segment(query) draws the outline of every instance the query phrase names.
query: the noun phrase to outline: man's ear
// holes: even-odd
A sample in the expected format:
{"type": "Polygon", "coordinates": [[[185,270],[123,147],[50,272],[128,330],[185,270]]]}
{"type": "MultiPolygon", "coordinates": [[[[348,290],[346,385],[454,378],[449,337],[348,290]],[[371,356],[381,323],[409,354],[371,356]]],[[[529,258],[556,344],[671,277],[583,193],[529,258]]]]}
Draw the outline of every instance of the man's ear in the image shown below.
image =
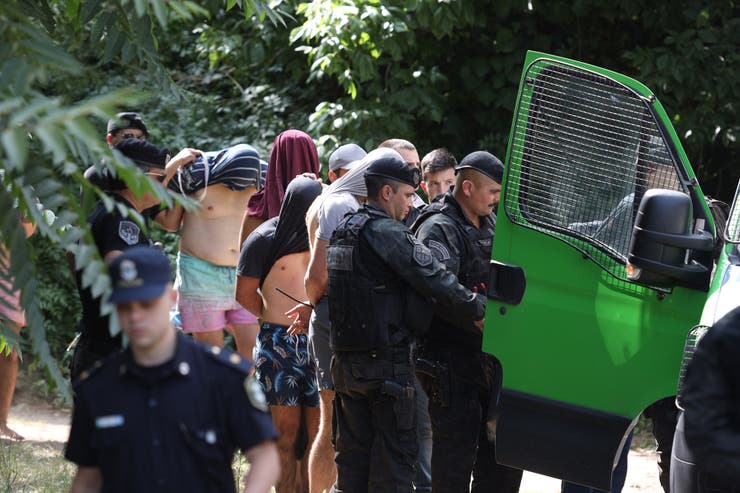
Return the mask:
{"type": "Polygon", "coordinates": [[[390,198],[392,192],[392,188],[390,184],[386,184],[381,187],[380,194],[379,194],[382,199],[388,201],[390,198]]]}
{"type": "Polygon", "coordinates": [[[110,146],[113,137],[111,133],[108,133],[106,136],[106,141],[110,146]]]}
{"type": "Polygon", "coordinates": [[[462,191],[465,196],[469,196],[471,195],[474,184],[471,180],[463,180],[461,187],[462,191]]]}
{"type": "Polygon", "coordinates": [[[428,194],[428,190],[426,182],[422,180],[420,183],[420,185],[425,194],[429,195],[428,194]]]}
{"type": "Polygon", "coordinates": [[[328,176],[330,183],[332,183],[337,179],[339,178],[337,174],[333,171],[329,170],[328,172],[328,176]]]}

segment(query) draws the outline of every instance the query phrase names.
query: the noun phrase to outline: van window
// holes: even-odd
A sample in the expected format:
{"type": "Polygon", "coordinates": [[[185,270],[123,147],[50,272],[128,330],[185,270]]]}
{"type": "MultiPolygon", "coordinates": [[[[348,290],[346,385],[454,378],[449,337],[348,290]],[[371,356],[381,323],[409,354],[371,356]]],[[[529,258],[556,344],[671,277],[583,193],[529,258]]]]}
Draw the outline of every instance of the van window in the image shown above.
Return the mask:
{"type": "Polygon", "coordinates": [[[687,192],[676,171],[676,159],[667,145],[648,102],[630,89],[610,79],[586,70],[549,60],[539,60],[529,67],[521,101],[517,113],[512,142],[508,189],[515,190],[503,198],[505,211],[515,223],[545,232],[574,246],[618,278],[624,279],[624,266],[635,216],[641,199],[647,188],[662,188],[687,192]]]}

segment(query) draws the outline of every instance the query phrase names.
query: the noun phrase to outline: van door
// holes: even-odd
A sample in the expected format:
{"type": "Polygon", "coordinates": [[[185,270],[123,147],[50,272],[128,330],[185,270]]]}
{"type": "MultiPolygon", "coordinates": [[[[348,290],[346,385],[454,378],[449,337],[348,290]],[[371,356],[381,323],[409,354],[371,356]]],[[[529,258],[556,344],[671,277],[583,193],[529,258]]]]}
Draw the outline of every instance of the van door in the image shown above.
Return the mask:
{"type": "MultiPolygon", "coordinates": [[[[708,287],[653,287],[638,284],[627,277],[627,260],[633,227],[642,196],[651,188],[681,191],[691,198],[693,232],[715,233],[706,202],[666,112],[648,88],[626,76],[575,61],[530,51],[526,57],[507,150],[505,182],[498,210],[492,259],[493,279],[513,269],[524,272],[522,300],[494,296],[488,302],[483,349],[499,358],[504,379],[496,417],[492,418],[499,462],[609,491],[612,470],[627,436],[643,408],[664,397],[674,395],[686,331],[698,320],[708,287]]],[[[685,261],[705,264],[711,271],[711,256],[689,252],[685,261]]]]}

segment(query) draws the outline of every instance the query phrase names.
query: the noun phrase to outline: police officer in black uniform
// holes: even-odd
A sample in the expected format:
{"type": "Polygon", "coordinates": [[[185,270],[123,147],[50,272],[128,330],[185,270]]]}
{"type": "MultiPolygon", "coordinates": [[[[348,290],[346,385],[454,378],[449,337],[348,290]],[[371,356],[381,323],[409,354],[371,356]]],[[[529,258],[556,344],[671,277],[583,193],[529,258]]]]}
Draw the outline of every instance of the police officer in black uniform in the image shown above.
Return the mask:
{"type": "Polygon", "coordinates": [[[738,362],[740,355],[740,307],[732,310],[713,325],[701,339],[687,368],[682,394],[680,399],[684,412],[679,418],[678,428],[674,448],[689,446],[688,450],[680,450],[675,456],[694,457],[697,469],[695,478],[681,477],[672,471],[670,487],[672,491],[691,491],[687,484],[675,483],[675,479],[694,481],[694,493],[736,493],[740,484],[740,366],[738,362]],[[681,430],[685,435],[685,444],[677,440],[681,430]]]}
{"type": "Polygon", "coordinates": [[[75,385],[75,404],[70,435],[64,457],[78,465],[71,491],[132,492],[136,491],[179,492],[236,492],[231,462],[237,447],[245,453],[251,464],[244,491],[267,493],[279,474],[279,461],[274,440],[276,436],[265,398],[256,379],[249,374],[250,365],[237,354],[217,347],[201,345],[176,330],[169,321],[169,311],[176,301],[176,292],[172,290],[168,257],[158,248],[138,246],[127,250],[111,262],[110,269],[113,285],[111,301],[115,303],[122,328],[129,341],[129,348],[94,364],[91,369],[83,371],[75,385]]]}
{"type": "Polygon", "coordinates": [[[376,149],[365,158],[371,162],[365,175],[368,193],[367,204],[357,212],[346,217],[335,231],[327,251],[329,312],[331,322],[330,345],[334,353],[331,369],[335,388],[334,416],[336,428],[335,441],[338,479],[333,491],[359,493],[371,491],[396,492],[411,491],[417,451],[414,379],[414,341],[417,334],[428,327],[432,307],[428,300],[434,299],[467,325],[477,321],[481,327],[485,308],[484,298],[461,286],[454,275],[434,259],[428,248],[421,244],[401,222],[412,206],[411,200],[420,178],[418,169],[408,167],[397,152],[389,149],[376,149]]]}
{"type": "MultiPolygon", "coordinates": [[[[110,262],[125,249],[139,245],[150,245],[150,241],[139,225],[130,217],[124,217],[120,210],[121,206],[141,212],[158,204],[159,200],[149,192],[137,197],[119,178],[110,178],[107,182],[108,188],[107,193],[116,202],[116,206],[109,211],[103,200],[99,200],[87,220],[96,246],[100,255],[106,263],[110,262]]],[[[74,380],[80,373],[96,361],[121,347],[121,335],[111,336],[109,329],[109,317],[100,313],[101,298],[93,295],[90,286],[83,286],[80,270],[75,269],[78,289],[82,306],[82,316],[80,324],[80,334],[71,363],[71,376],[74,380]]],[[[167,179],[173,175],[177,168],[195,159],[195,153],[191,160],[185,152],[170,160],[165,149],[161,149],[145,141],[133,138],[121,141],[114,149],[130,159],[153,180],[166,184],[167,179]]]]}
{"type": "MultiPolygon", "coordinates": [[[[491,396],[498,392],[501,378],[497,360],[482,351],[482,333],[471,329],[470,324],[449,311],[438,309],[422,342],[423,352],[419,368],[427,367],[427,373],[421,376],[428,394],[433,438],[432,475],[432,490],[446,493],[467,492],[517,492],[523,472],[496,464],[494,444],[486,438],[486,422],[491,396]],[[473,476],[472,490],[469,491],[471,472],[473,476]]],[[[447,269],[458,277],[460,284],[483,293],[487,281],[495,223],[494,212],[498,204],[504,167],[499,159],[484,150],[467,155],[459,164],[454,189],[429,206],[414,225],[417,237],[447,269]]]]}

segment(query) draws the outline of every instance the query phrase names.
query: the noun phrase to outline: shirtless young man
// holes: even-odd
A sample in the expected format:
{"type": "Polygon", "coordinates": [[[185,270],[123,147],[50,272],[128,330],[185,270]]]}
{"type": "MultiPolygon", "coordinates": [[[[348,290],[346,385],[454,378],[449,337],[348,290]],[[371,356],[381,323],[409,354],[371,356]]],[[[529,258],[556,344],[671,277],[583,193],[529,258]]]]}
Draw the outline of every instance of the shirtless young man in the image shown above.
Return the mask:
{"type": "Polygon", "coordinates": [[[323,187],[315,180],[299,176],[288,185],[278,217],[268,220],[252,232],[244,244],[237,269],[236,300],[260,318],[261,326],[255,353],[256,375],[265,392],[276,427],[279,433],[278,445],[282,473],[276,487],[277,493],[303,493],[308,489],[307,466],[308,450],[316,435],[319,421],[319,397],[316,385],[314,364],[308,353],[306,327],[291,326],[293,321],[285,314],[295,305],[295,300],[306,300],[306,293],[303,281],[309,263],[308,237],[305,221],[306,211],[323,187]],[[303,452],[299,452],[302,427],[307,434],[308,442],[303,452]]]}
{"type": "Polygon", "coordinates": [[[260,184],[260,165],[258,153],[248,145],[240,144],[219,152],[205,152],[202,159],[185,168],[173,178],[169,187],[199,202],[199,209],[195,212],[186,212],[179,206],[156,215],[156,222],[169,231],[180,231],[180,244],[177,265],[176,287],[179,291],[178,307],[184,331],[191,332],[196,340],[211,345],[224,346],[224,329],[232,331],[238,351],[244,358],[251,360],[256,337],[259,328],[255,317],[236,302],[233,295],[236,281],[235,269],[238,261],[240,248],[238,234],[244,210],[250,198],[260,184]]]}

